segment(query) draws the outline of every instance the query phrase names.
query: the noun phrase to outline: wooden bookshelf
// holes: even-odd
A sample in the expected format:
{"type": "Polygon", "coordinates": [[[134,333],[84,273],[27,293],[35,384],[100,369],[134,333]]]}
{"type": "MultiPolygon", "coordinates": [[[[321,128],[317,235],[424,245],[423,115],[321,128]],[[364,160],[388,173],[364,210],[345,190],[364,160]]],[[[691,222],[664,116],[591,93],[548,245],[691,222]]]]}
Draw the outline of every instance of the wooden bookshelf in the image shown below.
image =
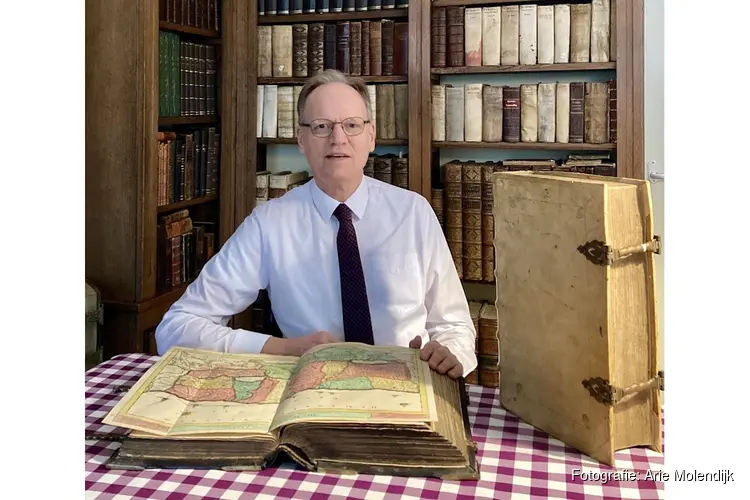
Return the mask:
{"type": "Polygon", "coordinates": [[[608,151],[616,149],[616,145],[611,143],[596,144],[586,143],[552,143],[530,142],[519,142],[515,143],[505,142],[463,142],[433,141],[432,144],[433,148],[491,149],[526,150],[567,151],[608,151]]]}
{"type": "Polygon", "coordinates": [[[327,22],[368,20],[375,19],[399,19],[408,18],[408,9],[387,9],[389,10],[371,11],[337,12],[302,14],[260,15],[256,18],[259,25],[280,24],[308,23],[327,22]]]}
{"type": "Polygon", "coordinates": [[[592,71],[612,70],[616,69],[616,62],[608,62],[606,63],[570,63],[548,64],[492,66],[470,66],[438,68],[431,68],[431,74],[436,75],[486,74],[509,73],[554,72],[569,72],[592,71]]]}
{"type": "MultiPolygon", "coordinates": [[[[258,144],[278,144],[297,145],[297,138],[258,138],[258,144]]],[[[376,146],[395,146],[408,145],[409,141],[404,139],[376,139],[376,146]]]]}
{"type": "MultiPolygon", "coordinates": [[[[305,83],[309,77],[261,77],[257,79],[257,84],[262,85],[301,85],[305,83]]],[[[366,83],[408,83],[408,76],[404,75],[396,75],[384,76],[359,76],[366,83]]]]}
{"type": "MultiPolygon", "coordinates": [[[[86,278],[101,290],[105,321],[101,330],[105,358],[128,352],[154,352],[153,331],[171,304],[180,297],[193,277],[173,288],[166,288],[157,282],[164,259],[160,255],[158,222],[162,216],[187,209],[193,222],[207,223],[214,234],[213,245],[216,252],[236,228],[234,170],[239,130],[233,111],[237,104],[238,76],[221,63],[246,52],[245,25],[237,22],[236,9],[246,2],[239,0],[223,0],[218,29],[208,29],[209,22],[216,27],[215,16],[206,15],[202,21],[196,18],[184,24],[168,21],[158,2],[151,0],[131,0],[127,2],[86,2],[86,278]],[[215,160],[216,193],[202,196],[200,186],[194,185],[193,199],[164,204],[163,177],[167,166],[161,160],[157,132],[172,132],[179,136],[210,127],[222,138],[215,160]],[[185,42],[205,46],[206,69],[215,60],[217,98],[210,104],[217,112],[210,115],[185,115],[187,95],[180,85],[182,75],[173,68],[171,94],[167,98],[161,93],[164,59],[161,32],[170,34],[178,71],[185,42]],[[173,116],[159,116],[166,99],[171,99],[173,116]],[[180,97],[170,97],[179,91],[180,97]]],[[[199,106],[212,109],[198,94],[199,106]]]]}
{"type": "MultiPolygon", "coordinates": [[[[473,7],[499,5],[511,5],[529,3],[540,4],[545,5],[543,4],[563,3],[550,0],[432,0],[432,7],[466,6],[473,7]]],[[[570,0],[565,3],[582,3],[589,2],[592,0],[570,0]]]]}

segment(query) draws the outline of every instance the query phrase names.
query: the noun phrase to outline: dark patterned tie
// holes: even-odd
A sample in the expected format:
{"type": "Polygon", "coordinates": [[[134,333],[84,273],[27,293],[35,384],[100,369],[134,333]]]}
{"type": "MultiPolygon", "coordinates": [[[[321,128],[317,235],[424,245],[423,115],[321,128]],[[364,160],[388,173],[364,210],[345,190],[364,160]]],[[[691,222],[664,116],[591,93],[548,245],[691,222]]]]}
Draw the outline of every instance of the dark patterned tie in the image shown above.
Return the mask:
{"type": "Polygon", "coordinates": [[[372,345],[374,343],[368,299],[361,259],[359,252],[356,233],[352,220],[352,212],[346,204],[340,204],[333,213],[340,223],[337,239],[337,243],[341,288],[343,322],[345,334],[345,340],[349,342],[360,342],[372,345]]]}

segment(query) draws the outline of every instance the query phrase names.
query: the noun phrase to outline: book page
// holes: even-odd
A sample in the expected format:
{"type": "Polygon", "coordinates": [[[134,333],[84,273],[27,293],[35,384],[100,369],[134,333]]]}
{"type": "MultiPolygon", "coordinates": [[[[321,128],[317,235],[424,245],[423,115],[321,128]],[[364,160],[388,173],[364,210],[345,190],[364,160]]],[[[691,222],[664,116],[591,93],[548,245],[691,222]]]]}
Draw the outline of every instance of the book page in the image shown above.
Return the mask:
{"type": "Polygon", "coordinates": [[[204,434],[245,434],[268,433],[276,409],[299,358],[283,356],[235,354],[184,348],[172,348],[139,380],[105,418],[103,423],[164,436],[204,434]]]}
{"type": "Polygon", "coordinates": [[[406,347],[390,346],[372,346],[350,342],[317,346],[302,356],[287,386],[270,430],[295,422],[327,421],[346,422],[407,423],[424,422],[437,420],[434,393],[429,365],[419,359],[419,350],[406,347]]]}

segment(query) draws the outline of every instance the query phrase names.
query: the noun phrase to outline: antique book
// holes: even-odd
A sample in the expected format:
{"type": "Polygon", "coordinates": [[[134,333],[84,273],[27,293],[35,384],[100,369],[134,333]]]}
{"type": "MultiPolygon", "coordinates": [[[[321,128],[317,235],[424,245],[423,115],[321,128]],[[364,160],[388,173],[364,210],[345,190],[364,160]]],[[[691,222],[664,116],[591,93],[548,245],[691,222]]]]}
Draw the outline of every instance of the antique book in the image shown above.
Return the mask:
{"type": "Polygon", "coordinates": [[[394,102],[395,124],[395,139],[408,139],[409,127],[409,101],[408,84],[404,83],[400,83],[396,84],[392,84],[394,88],[394,102]]]}
{"type": "Polygon", "coordinates": [[[293,76],[298,77],[308,77],[308,24],[293,24],[293,38],[292,42],[293,46],[293,76]]]}
{"type": "Polygon", "coordinates": [[[464,85],[464,123],[465,127],[464,136],[464,141],[469,142],[482,142],[482,133],[483,111],[482,107],[483,97],[483,83],[468,83],[464,85]]]}
{"type": "Polygon", "coordinates": [[[292,25],[272,25],[272,69],[273,77],[291,77],[293,69],[293,32],[292,25]]]}
{"type": "Polygon", "coordinates": [[[498,327],[497,310],[495,304],[484,303],[479,314],[477,336],[479,339],[478,356],[479,374],[480,384],[485,387],[490,387],[497,388],[499,385],[499,375],[498,362],[499,358],[498,351],[498,327]]]}
{"type": "Polygon", "coordinates": [[[456,142],[460,142],[464,141],[465,108],[464,97],[465,91],[463,85],[457,86],[445,84],[445,105],[446,141],[456,142]]]}
{"type": "Polygon", "coordinates": [[[465,36],[464,31],[465,11],[465,7],[461,6],[452,6],[446,8],[447,58],[447,67],[461,67],[465,65],[465,53],[464,48],[465,36]]]}
{"type": "Polygon", "coordinates": [[[500,6],[491,6],[482,8],[482,33],[481,37],[482,57],[482,65],[489,66],[500,65],[501,61],[501,10],[500,6]]]}
{"type": "Polygon", "coordinates": [[[457,161],[453,161],[445,164],[444,182],[445,190],[445,235],[459,278],[463,278],[463,233],[462,200],[462,165],[457,161]]]}
{"type": "Polygon", "coordinates": [[[375,76],[379,76],[383,74],[382,71],[382,37],[383,33],[382,28],[382,22],[379,20],[370,20],[370,47],[369,51],[370,65],[370,75],[375,76]]]}
{"type": "Polygon", "coordinates": [[[304,171],[293,172],[286,170],[280,172],[272,173],[269,180],[269,199],[277,198],[281,197],[292,189],[307,182],[310,178],[308,172],[303,170],[304,171]]]}
{"type": "Polygon", "coordinates": [[[616,144],[617,142],[617,82],[615,78],[608,81],[609,95],[609,142],[616,144]]]}
{"type": "Polygon", "coordinates": [[[442,68],[446,67],[447,28],[446,11],[446,7],[434,7],[431,12],[431,32],[432,36],[431,47],[431,67],[438,68],[442,68]]]}
{"type": "Polygon", "coordinates": [[[570,4],[555,4],[554,9],[554,63],[568,63],[570,59],[570,4]]]}
{"type": "Polygon", "coordinates": [[[500,400],[503,407],[523,420],[602,463],[613,466],[615,451],[642,445],[662,453],[660,390],[664,375],[657,371],[657,325],[654,275],[654,254],[660,252],[660,239],[654,232],[649,181],[563,172],[500,172],[493,174],[496,262],[496,299],[499,344],[500,400]]]}
{"type": "Polygon", "coordinates": [[[381,181],[389,184],[393,184],[393,161],[394,155],[390,153],[388,154],[375,156],[374,163],[374,178],[381,181]]]}
{"type": "Polygon", "coordinates": [[[483,86],[482,101],[482,141],[487,142],[500,142],[502,139],[503,98],[503,87],[500,85],[491,85],[487,84],[483,86]]]}
{"type": "Polygon", "coordinates": [[[258,77],[273,77],[273,62],[272,39],[272,26],[268,25],[260,25],[258,28],[257,42],[258,46],[258,77]]]}
{"type": "Polygon", "coordinates": [[[277,87],[277,137],[282,138],[290,138],[294,137],[294,91],[293,86],[285,85],[281,85],[277,87]]]}
{"type": "Polygon", "coordinates": [[[519,65],[519,5],[503,5],[501,8],[501,65],[519,65]]]}
{"type": "Polygon", "coordinates": [[[591,29],[590,56],[591,62],[608,62],[610,53],[609,45],[610,43],[610,24],[611,20],[610,11],[610,0],[592,0],[591,5],[591,29]]]}
{"type": "Polygon", "coordinates": [[[309,25],[308,34],[308,71],[310,76],[314,76],[323,72],[324,68],[324,37],[325,27],[323,23],[313,23],[309,25]]]}
{"type": "Polygon", "coordinates": [[[394,156],[392,160],[392,185],[405,189],[408,189],[408,180],[409,162],[408,155],[403,157],[400,153],[399,156],[394,156]]]}
{"type": "Polygon", "coordinates": [[[569,143],[584,143],[585,122],[584,118],[585,106],[585,82],[570,82],[569,87],[569,93],[570,97],[569,104],[569,143]]]}
{"type": "Polygon", "coordinates": [[[521,120],[521,142],[537,142],[538,138],[538,122],[539,118],[538,107],[538,84],[521,84],[520,88],[521,120]]]}
{"type": "Polygon", "coordinates": [[[537,64],[553,64],[555,57],[555,36],[554,5],[539,5],[537,8],[537,64]]]}
{"type": "Polygon", "coordinates": [[[406,76],[408,73],[409,55],[408,57],[409,47],[408,41],[409,37],[408,28],[408,22],[396,22],[394,25],[393,63],[393,75],[401,75],[406,76]]]}
{"type": "Polygon", "coordinates": [[[555,107],[556,120],[555,127],[555,142],[562,143],[569,143],[570,105],[570,83],[566,82],[557,82],[556,87],[556,100],[555,107]]]}
{"type": "Polygon", "coordinates": [[[377,107],[376,112],[376,137],[383,139],[396,139],[396,121],[395,98],[395,89],[394,84],[380,84],[375,86],[377,107]]]}
{"type": "Polygon", "coordinates": [[[277,116],[278,104],[278,85],[272,84],[268,85],[265,85],[263,99],[263,128],[262,137],[267,138],[276,138],[277,134],[278,114],[277,116]]]}
{"type": "Polygon", "coordinates": [[[350,26],[350,74],[356,76],[362,76],[362,24],[358,21],[351,21],[350,26]]]}
{"type": "Polygon", "coordinates": [[[395,37],[395,22],[391,19],[383,19],[381,22],[381,34],[382,52],[381,56],[382,60],[382,75],[389,76],[394,75],[394,59],[395,37]]]}
{"type": "Polygon", "coordinates": [[[361,76],[370,76],[370,20],[363,20],[361,23],[361,76]]]}
{"type": "Polygon", "coordinates": [[[368,158],[364,168],[364,174],[367,176],[375,178],[374,177],[374,167],[376,155],[373,153],[368,154],[368,158]]]}
{"type": "Polygon", "coordinates": [[[503,142],[516,143],[520,141],[521,117],[521,105],[520,86],[505,86],[503,89],[503,142]]]}
{"type": "Polygon", "coordinates": [[[350,74],[350,21],[340,21],[336,23],[336,69],[346,74],[350,74]]]}
{"type": "Polygon", "coordinates": [[[494,282],[494,228],[492,186],[492,174],[502,168],[499,164],[491,161],[487,161],[482,165],[481,192],[481,220],[482,242],[482,281],[489,282],[494,282]]]}
{"type": "Polygon", "coordinates": [[[294,85],[293,88],[293,104],[294,108],[293,121],[293,127],[294,137],[297,137],[297,134],[299,126],[299,118],[298,105],[299,99],[303,85],[294,85]]]}
{"type": "Polygon", "coordinates": [[[466,7],[465,12],[464,28],[465,36],[464,46],[465,58],[465,66],[482,66],[482,57],[483,43],[482,36],[483,32],[482,17],[482,7],[466,7]]]}
{"type": "Polygon", "coordinates": [[[538,83],[538,142],[550,143],[555,142],[556,132],[556,83],[538,83]]]}
{"type": "Polygon", "coordinates": [[[585,143],[600,144],[608,142],[609,138],[609,126],[607,110],[609,101],[609,86],[607,82],[585,82],[584,115],[585,143]]]}
{"type": "Polygon", "coordinates": [[[570,4],[570,24],[571,28],[570,43],[570,63],[590,62],[591,12],[591,3],[583,4],[570,4]]]}
{"type": "Polygon", "coordinates": [[[379,474],[478,480],[476,445],[472,440],[466,408],[467,398],[463,379],[452,379],[431,370],[415,348],[392,346],[372,346],[356,343],[318,345],[299,357],[258,354],[234,354],[173,347],[147,371],[104,418],[104,423],[131,430],[107,465],[110,469],[140,470],[154,468],[210,468],[235,471],[265,469],[287,457],[310,471],[344,474],[379,474]]]}
{"type": "Polygon", "coordinates": [[[373,119],[376,119],[377,101],[377,94],[376,85],[372,84],[368,84],[367,87],[371,109],[373,119]]]}
{"type": "Polygon", "coordinates": [[[537,64],[537,4],[522,4],[519,8],[519,63],[522,65],[532,65],[537,64]]]}
{"type": "Polygon", "coordinates": [[[256,119],[256,137],[259,138],[263,137],[263,127],[264,101],[265,85],[256,85],[257,100],[256,119]]]}
{"type": "Polygon", "coordinates": [[[323,60],[324,69],[337,69],[337,28],[336,24],[330,23],[324,23],[324,39],[323,60]]]}
{"type": "Polygon", "coordinates": [[[435,141],[446,141],[446,122],[445,118],[446,108],[446,88],[444,84],[433,84],[431,87],[431,118],[432,140],[435,141]]]}
{"type": "Polygon", "coordinates": [[[465,161],[461,163],[462,177],[462,223],[463,233],[462,237],[463,267],[463,278],[467,280],[482,281],[482,205],[481,164],[474,161],[465,161]]]}
{"type": "Polygon", "coordinates": [[[444,228],[444,189],[440,188],[432,188],[430,202],[433,209],[440,224],[441,228],[444,228]]]}
{"type": "Polygon", "coordinates": [[[618,0],[610,0],[610,34],[609,55],[610,61],[617,61],[617,29],[616,31],[617,23],[617,8],[616,8],[618,0]]]}

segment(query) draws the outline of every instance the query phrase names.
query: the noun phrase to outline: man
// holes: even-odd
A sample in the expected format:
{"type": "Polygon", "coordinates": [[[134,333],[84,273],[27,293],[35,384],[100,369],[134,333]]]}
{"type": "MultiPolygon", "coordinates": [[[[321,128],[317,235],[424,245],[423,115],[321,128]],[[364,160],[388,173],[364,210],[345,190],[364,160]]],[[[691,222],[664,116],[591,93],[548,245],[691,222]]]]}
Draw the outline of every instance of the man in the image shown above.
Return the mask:
{"type": "Polygon", "coordinates": [[[421,348],[421,357],[436,371],[457,379],[476,369],[475,332],[466,299],[440,225],[429,203],[417,194],[365,176],[363,172],[369,153],[375,149],[375,129],[366,86],[361,79],[347,77],[336,71],[329,70],[310,79],[299,94],[298,146],[307,158],[314,179],[254,209],[165,316],[155,332],[160,355],[176,345],[230,352],[255,352],[297,356],[319,344],[350,341],[421,348]],[[256,300],[259,290],[268,289],[274,315],[285,338],[279,338],[225,326],[232,315],[240,313],[256,300]]]}

